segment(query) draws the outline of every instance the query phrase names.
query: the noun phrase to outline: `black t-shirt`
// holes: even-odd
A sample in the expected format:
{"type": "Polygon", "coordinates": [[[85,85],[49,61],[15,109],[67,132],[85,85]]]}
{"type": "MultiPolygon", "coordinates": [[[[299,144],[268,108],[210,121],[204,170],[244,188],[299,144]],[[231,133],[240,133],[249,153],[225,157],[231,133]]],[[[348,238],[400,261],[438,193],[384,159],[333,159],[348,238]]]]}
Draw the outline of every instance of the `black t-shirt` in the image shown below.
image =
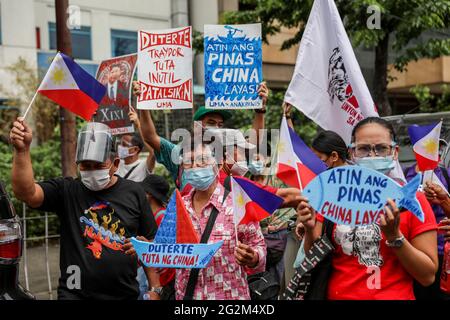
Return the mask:
{"type": "Polygon", "coordinates": [[[118,177],[117,181],[111,188],[94,192],[85,187],[79,179],[67,178],[58,178],[38,183],[44,191],[44,202],[37,210],[56,212],[61,221],[60,258],[60,264],[61,276],[59,280],[58,295],[59,299],[137,299],[139,292],[137,278],[137,258],[126,255],[121,249],[124,238],[141,235],[148,239],[153,237],[156,232],[157,226],[143,190],[137,183],[118,177]],[[75,288],[76,282],[74,276],[80,271],[81,286],[79,290],[75,288]]]}

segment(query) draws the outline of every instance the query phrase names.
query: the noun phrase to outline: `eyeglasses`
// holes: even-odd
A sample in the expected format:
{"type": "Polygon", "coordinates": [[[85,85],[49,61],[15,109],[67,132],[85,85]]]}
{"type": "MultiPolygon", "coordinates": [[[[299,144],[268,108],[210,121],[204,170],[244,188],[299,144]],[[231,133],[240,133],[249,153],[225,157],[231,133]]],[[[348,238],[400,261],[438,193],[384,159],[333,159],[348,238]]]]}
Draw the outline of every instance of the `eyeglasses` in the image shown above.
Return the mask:
{"type": "Polygon", "coordinates": [[[195,167],[207,167],[207,166],[212,164],[215,162],[215,158],[213,156],[209,155],[203,155],[195,158],[194,159],[190,158],[185,158],[181,160],[183,160],[182,167],[185,169],[189,169],[195,167]]]}
{"type": "Polygon", "coordinates": [[[377,144],[354,144],[350,145],[350,146],[353,151],[355,157],[361,158],[365,157],[369,157],[372,151],[373,151],[376,156],[386,157],[387,156],[391,155],[393,148],[397,145],[395,144],[397,143],[393,142],[390,144],[383,143],[377,144]]]}

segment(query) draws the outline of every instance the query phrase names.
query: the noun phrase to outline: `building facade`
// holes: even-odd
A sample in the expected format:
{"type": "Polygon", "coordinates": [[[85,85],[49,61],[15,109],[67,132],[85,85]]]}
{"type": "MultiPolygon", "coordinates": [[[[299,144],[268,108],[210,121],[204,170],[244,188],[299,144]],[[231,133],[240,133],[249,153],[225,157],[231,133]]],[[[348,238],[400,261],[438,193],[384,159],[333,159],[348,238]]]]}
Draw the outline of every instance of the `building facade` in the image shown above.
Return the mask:
{"type": "MultiPolygon", "coordinates": [[[[190,25],[196,30],[202,32],[205,24],[220,24],[223,12],[244,9],[239,0],[76,0],[69,0],[71,17],[68,22],[71,28],[73,55],[76,60],[86,70],[94,76],[100,62],[106,58],[137,52],[137,31],[141,29],[162,29],[190,25]]],[[[44,73],[56,51],[56,33],[54,0],[0,0],[0,84],[4,90],[14,96],[16,90],[12,76],[5,69],[22,57],[38,71],[44,73]]],[[[404,113],[418,104],[409,92],[410,88],[418,84],[430,85],[433,93],[439,94],[441,84],[450,83],[450,57],[442,57],[435,60],[420,60],[411,64],[407,72],[399,73],[394,71],[390,74],[397,78],[389,84],[389,92],[392,102],[400,107],[393,109],[404,113]]],[[[289,50],[281,51],[281,43],[295,34],[293,30],[283,29],[280,33],[269,38],[269,45],[263,45],[263,67],[264,79],[273,90],[285,90],[292,77],[299,45],[295,46],[289,50]]],[[[186,125],[190,119],[191,110],[174,112],[156,116],[158,131],[165,136],[174,129],[186,125]]],[[[193,60],[195,106],[203,104],[204,78],[203,54],[197,54],[193,60]]],[[[373,84],[374,50],[356,49],[356,55],[370,90],[373,84]]],[[[0,108],[7,108],[4,97],[0,92],[0,108]]]]}

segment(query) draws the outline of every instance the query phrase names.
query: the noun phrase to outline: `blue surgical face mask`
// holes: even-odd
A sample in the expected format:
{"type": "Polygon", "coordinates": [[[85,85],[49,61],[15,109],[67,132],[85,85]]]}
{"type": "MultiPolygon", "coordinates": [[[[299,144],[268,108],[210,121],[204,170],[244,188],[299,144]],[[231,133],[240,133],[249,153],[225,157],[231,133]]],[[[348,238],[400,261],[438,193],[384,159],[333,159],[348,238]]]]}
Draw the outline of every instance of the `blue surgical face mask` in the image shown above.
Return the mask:
{"type": "Polygon", "coordinates": [[[395,168],[395,163],[393,157],[393,156],[382,157],[376,156],[378,157],[370,157],[356,158],[355,156],[354,160],[357,165],[376,170],[377,171],[384,174],[387,174],[395,168]]]}
{"type": "Polygon", "coordinates": [[[209,188],[216,179],[216,174],[214,171],[213,166],[210,166],[202,168],[193,168],[184,170],[182,176],[182,185],[190,184],[194,189],[203,191],[209,188]]]}
{"type": "Polygon", "coordinates": [[[262,175],[264,171],[265,167],[264,162],[260,160],[256,160],[258,161],[253,161],[249,163],[248,168],[251,174],[254,175],[262,175]]]}

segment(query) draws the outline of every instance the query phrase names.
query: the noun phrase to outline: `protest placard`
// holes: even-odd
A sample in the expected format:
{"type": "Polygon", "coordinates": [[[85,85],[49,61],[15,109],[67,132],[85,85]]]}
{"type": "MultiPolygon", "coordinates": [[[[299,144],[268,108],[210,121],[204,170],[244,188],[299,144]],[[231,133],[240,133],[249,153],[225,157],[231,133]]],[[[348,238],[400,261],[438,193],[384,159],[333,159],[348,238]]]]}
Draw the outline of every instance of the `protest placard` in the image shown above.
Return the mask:
{"type": "Polygon", "coordinates": [[[217,109],[255,109],[262,108],[262,100],[258,94],[258,87],[262,80],[262,54],[261,31],[261,24],[249,24],[245,25],[205,25],[204,30],[205,90],[205,104],[206,108],[217,109]]]}
{"type": "Polygon", "coordinates": [[[128,116],[129,111],[131,83],[135,70],[137,58],[137,54],[131,54],[102,61],[98,68],[96,76],[97,80],[103,84],[107,90],[94,117],[94,121],[104,123],[110,127],[112,134],[121,134],[134,132],[134,128],[128,116]]]}
{"type": "Polygon", "coordinates": [[[137,109],[181,109],[192,108],[193,104],[192,58],[192,40],[191,27],[185,27],[175,29],[148,31],[139,31],[138,42],[138,78],[141,88],[141,93],[137,101],[137,109]]]}
{"type": "Polygon", "coordinates": [[[387,204],[387,198],[395,200],[397,206],[411,211],[420,221],[424,222],[424,214],[416,197],[416,193],[420,184],[421,174],[416,175],[416,177],[403,187],[387,176],[374,170],[358,166],[351,166],[349,165],[325,171],[312,180],[304,190],[303,194],[307,197],[312,207],[325,218],[335,223],[353,226],[362,225],[368,225],[378,222],[379,215],[384,213],[384,208],[387,204]]]}

